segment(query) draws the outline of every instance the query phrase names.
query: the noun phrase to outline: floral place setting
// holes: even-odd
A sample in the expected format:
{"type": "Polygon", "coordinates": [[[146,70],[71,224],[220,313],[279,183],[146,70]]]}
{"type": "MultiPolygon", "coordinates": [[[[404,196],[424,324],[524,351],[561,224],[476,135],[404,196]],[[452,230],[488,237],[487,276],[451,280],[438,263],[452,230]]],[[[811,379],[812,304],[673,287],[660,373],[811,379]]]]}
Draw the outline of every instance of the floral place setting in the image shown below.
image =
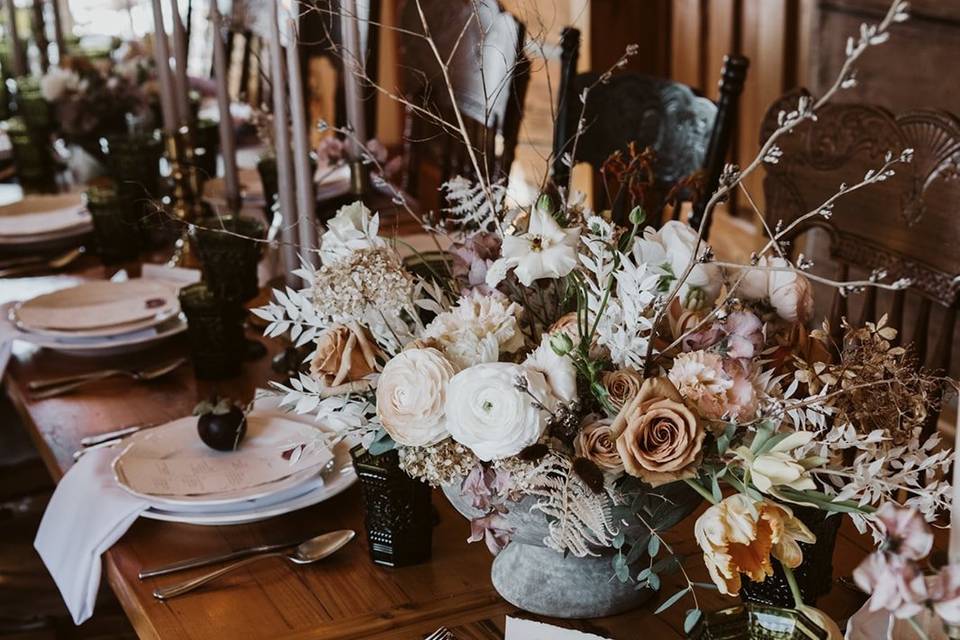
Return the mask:
{"type": "MultiPolygon", "coordinates": [[[[820,94],[790,93],[745,163],[724,165],[730,133],[720,122],[735,112],[748,62],[727,59],[716,104],[684,88],[683,99],[710,111],[715,132],[704,138],[693,174],[668,178],[660,149],[627,140],[595,167],[597,192],[588,197],[561,179],[606,132],[588,117],[591,96],[603,95],[638,54],[637,45],[580,88],[570,29],[549,49],[497,3],[476,0],[465,25],[448,39],[425,0],[411,0],[382,26],[377,9],[349,0],[335,10],[271,1],[263,14],[204,2],[204,16],[184,15],[176,1],[149,0],[152,36],[110,47],[106,56],[70,54],[57,42],[57,63],[11,73],[7,125],[23,199],[0,207],[0,276],[6,276],[0,324],[4,371],[15,341],[31,348],[13,353],[7,390],[58,479],[32,542],[77,626],[93,617],[104,574],[142,635],[204,638],[241,629],[252,637],[602,639],[628,628],[697,639],[924,639],[960,637],[960,532],[953,531],[957,471],[939,414],[954,401],[956,381],[926,361],[904,321],[904,296],[916,286],[912,263],[821,275],[807,231],[833,229],[845,201],[914,174],[916,150],[872,139],[870,168],[857,180],[840,183],[813,208],[773,224],[751,187],[791,161],[791,144],[858,83],[857,70],[909,20],[908,4],[898,0],[848,38],[837,73],[820,94]],[[535,56],[560,58],[564,80],[553,127],[573,134],[545,160],[549,174],[524,191],[503,170],[517,149],[510,102],[535,56]],[[313,66],[302,73],[305,18],[335,18],[343,112],[332,126],[316,117],[313,66]],[[423,52],[439,69],[424,103],[378,82],[369,60],[368,28],[390,29],[427,47],[400,46],[404,63],[419,71],[423,52]],[[376,94],[456,141],[463,155],[404,125],[404,144],[387,147],[368,134],[364,97],[376,94]],[[721,210],[747,206],[760,241],[735,258],[712,226],[721,210]],[[202,26],[211,81],[192,76],[195,34],[202,26]],[[433,208],[404,190],[441,174],[433,208]],[[432,174],[410,160],[433,154],[446,164],[432,174]],[[492,94],[495,71],[486,47],[510,68],[492,94]],[[476,49],[477,73],[451,72],[476,49]],[[877,314],[878,296],[891,296],[895,311],[877,314]],[[475,144],[494,121],[496,143],[475,144]],[[69,269],[71,276],[24,277],[69,269]]],[[[12,61],[30,62],[14,33],[12,61]]]]}

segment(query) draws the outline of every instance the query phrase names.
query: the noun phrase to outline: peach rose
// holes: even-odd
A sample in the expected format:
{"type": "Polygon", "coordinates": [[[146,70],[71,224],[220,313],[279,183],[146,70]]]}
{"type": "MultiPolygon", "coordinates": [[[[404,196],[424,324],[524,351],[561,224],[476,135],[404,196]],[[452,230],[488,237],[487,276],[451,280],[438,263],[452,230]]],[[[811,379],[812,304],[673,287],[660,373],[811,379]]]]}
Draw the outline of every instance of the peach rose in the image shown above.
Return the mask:
{"type": "Polygon", "coordinates": [[[668,378],[660,377],[646,379],[636,396],[622,408],[610,428],[626,472],[640,478],[654,487],[683,478],[691,477],[695,474],[705,434],[699,419],[684,403],[680,394],[668,378]]]}
{"type": "Polygon", "coordinates": [[[334,325],[322,332],[317,339],[317,349],[310,366],[311,375],[328,386],[333,387],[344,383],[359,380],[376,370],[376,355],[377,349],[365,329],[356,330],[344,325],[334,325]]]}
{"type": "Polygon", "coordinates": [[[643,383],[643,377],[633,369],[619,369],[612,371],[604,372],[601,376],[601,383],[606,390],[611,404],[618,412],[627,403],[635,397],[643,383]]]}
{"type": "Polygon", "coordinates": [[[593,462],[603,471],[617,476],[624,472],[624,465],[611,434],[611,419],[604,418],[588,423],[578,434],[574,442],[575,452],[579,455],[593,462]]]}

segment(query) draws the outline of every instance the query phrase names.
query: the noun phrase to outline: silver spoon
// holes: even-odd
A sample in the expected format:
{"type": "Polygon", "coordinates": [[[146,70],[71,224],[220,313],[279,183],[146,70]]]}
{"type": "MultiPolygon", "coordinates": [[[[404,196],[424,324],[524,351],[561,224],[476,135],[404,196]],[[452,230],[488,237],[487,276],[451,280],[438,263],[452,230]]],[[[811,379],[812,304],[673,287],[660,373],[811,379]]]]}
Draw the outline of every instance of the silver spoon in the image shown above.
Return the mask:
{"type": "Polygon", "coordinates": [[[161,600],[169,599],[193,590],[234,570],[264,558],[277,557],[283,557],[295,564],[302,565],[309,564],[324,559],[337,551],[352,540],[356,535],[353,530],[339,530],[312,538],[298,545],[290,555],[280,551],[266,553],[250,557],[227,565],[221,568],[185,582],[167,587],[156,589],[153,593],[154,597],[161,600]]]}
{"type": "Polygon", "coordinates": [[[32,399],[45,399],[66,393],[88,383],[120,375],[129,377],[135,381],[140,382],[152,380],[164,376],[178,368],[186,362],[188,358],[179,358],[171,362],[151,368],[137,371],[119,370],[110,370],[92,374],[86,376],[67,383],[46,387],[41,391],[32,392],[32,399]]]}

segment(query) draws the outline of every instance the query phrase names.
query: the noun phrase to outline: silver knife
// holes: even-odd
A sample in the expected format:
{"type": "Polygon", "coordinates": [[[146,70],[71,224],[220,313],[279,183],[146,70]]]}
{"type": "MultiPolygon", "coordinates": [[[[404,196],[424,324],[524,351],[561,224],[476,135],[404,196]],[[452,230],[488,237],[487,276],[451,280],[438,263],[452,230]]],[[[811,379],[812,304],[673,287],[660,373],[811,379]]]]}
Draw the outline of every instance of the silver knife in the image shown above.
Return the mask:
{"type": "Polygon", "coordinates": [[[227,553],[215,555],[198,557],[173,563],[152,569],[141,570],[138,575],[141,580],[173,573],[181,571],[239,559],[252,555],[294,547],[300,544],[302,540],[288,542],[255,546],[227,553]]]}

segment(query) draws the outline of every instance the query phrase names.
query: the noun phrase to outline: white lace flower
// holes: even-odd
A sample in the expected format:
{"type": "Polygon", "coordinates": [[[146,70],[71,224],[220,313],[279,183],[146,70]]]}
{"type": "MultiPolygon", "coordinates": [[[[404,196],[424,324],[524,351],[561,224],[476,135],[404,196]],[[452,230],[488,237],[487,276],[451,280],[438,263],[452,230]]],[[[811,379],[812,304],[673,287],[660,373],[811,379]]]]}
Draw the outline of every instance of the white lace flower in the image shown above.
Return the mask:
{"type": "Polygon", "coordinates": [[[523,347],[524,339],[518,323],[521,307],[498,293],[484,294],[476,290],[461,297],[456,306],[446,312],[440,314],[425,328],[424,337],[436,340],[454,365],[459,369],[485,362],[497,361],[500,353],[514,353],[523,347]]]}
{"type": "Polygon", "coordinates": [[[362,202],[358,201],[341,207],[333,218],[327,222],[327,230],[321,237],[320,257],[323,264],[327,265],[346,258],[353,252],[362,249],[387,247],[386,242],[378,236],[379,224],[379,214],[371,216],[370,211],[362,202]]]}
{"type": "Polygon", "coordinates": [[[508,235],[503,238],[502,256],[487,273],[487,286],[495,287],[509,269],[513,269],[522,284],[529,286],[536,280],[542,278],[561,278],[570,273],[577,265],[577,248],[580,232],[579,228],[562,228],[548,211],[535,207],[531,212],[528,231],[521,235],[508,235]]]}

